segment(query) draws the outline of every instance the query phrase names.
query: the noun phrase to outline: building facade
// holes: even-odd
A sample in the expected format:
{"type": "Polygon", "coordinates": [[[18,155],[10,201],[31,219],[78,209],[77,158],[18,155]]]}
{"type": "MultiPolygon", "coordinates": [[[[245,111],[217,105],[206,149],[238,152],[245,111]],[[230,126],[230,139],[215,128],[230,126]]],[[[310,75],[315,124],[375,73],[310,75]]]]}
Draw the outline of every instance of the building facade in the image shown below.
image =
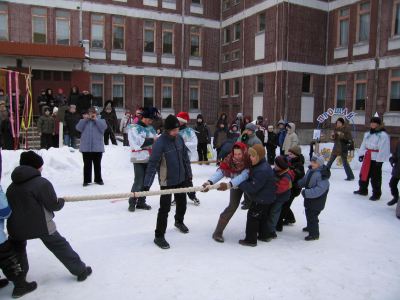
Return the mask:
{"type": "MultiPolygon", "coordinates": [[[[33,89],[35,97],[44,88],[77,85],[81,90],[88,89],[93,93],[96,104],[101,107],[107,99],[112,99],[121,117],[124,109],[134,110],[142,105],[153,105],[161,109],[164,116],[184,110],[189,112],[192,119],[200,112],[208,123],[214,123],[220,111],[225,111],[231,120],[239,112],[253,117],[264,116],[269,124],[276,124],[281,118],[295,123],[303,144],[312,140],[312,130],[318,127],[317,117],[329,109],[342,108],[357,113],[353,119],[357,142],[369,127],[369,121],[376,112],[384,119],[393,144],[397,142],[400,135],[400,0],[265,0],[134,0],[74,1],[70,0],[42,1],[15,0],[0,2],[0,67],[21,70],[33,69],[33,89]],[[7,50],[6,44],[12,44],[15,50],[7,50]]],[[[319,126],[329,133],[339,115],[333,115],[319,126]]],[[[0,72],[0,85],[8,83],[0,72]]]]}

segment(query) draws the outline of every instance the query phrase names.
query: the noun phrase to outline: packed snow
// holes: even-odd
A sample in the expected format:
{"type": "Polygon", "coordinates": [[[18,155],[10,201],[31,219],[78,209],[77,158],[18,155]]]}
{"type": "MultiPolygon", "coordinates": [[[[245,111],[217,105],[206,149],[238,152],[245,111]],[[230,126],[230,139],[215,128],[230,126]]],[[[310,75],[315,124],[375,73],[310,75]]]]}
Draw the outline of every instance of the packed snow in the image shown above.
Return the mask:
{"type": "MultiPolygon", "coordinates": [[[[173,225],[175,207],[171,208],[166,238],[172,247],[168,250],[161,250],[153,242],[160,196],[148,197],[146,202],[153,207],[150,211],[137,210],[133,213],[128,212],[128,202],[124,200],[115,202],[108,200],[67,203],[61,211],[56,213],[55,221],[59,232],[66,238],[85,263],[93,268],[93,273],[85,282],[79,283],[42,243],[39,239],[28,241],[27,249],[30,268],[27,279],[38,283],[38,289],[22,299],[243,299],[400,299],[400,241],[399,220],[395,215],[395,206],[390,207],[385,204],[392,199],[388,185],[391,169],[389,162],[383,165],[383,194],[380,201],[369,201],[367,197],[353,195],[353,191],[358,189],[357,181],[347,182],[344,170],[335,164],[332,168],[331,185],[326,206],[320,217],[320,240],[308,242],[303,239],[308,234],[301,231],[306,224],[302,197],[297,197],[292,206],[297,222],[291,226],[284,226],[283,232],[278,232],[278,238],[268,243],[259,242],[257,248],[245,247],[238,244],[239,239],[244,238],[247,213],[239,208],[224,232],[225,244],[216,243],[211,237],[220,214],[229,203],[229,191],[223,192],[213,190],[207,193],[197,193],[202,205],[196,206],[189,199],[185,220],[190,232],[182,235],[173,225]]],[[[129,147],[107,145],[102,162],[102,174],[105,186],[93,184],[83,188],[82,157],[78,150],[72,153],[68,147],[39,151],[45,160],[42,176],[53,182],[58,197],[94,194],[121,193],[130,191],[134,176],[129,147]]],[[[5,191],[11,182],[11,172],[19,163],[20,151],[2,151],[3,169],[2,186],[5,191]]],[[[194,186],[202,185],[216,170],[215,164],[208,165],[192,165],[194,186]]],[[[0,299],[11,299],[13,283],[0,290],[0,299]]],[[[357,178],[360,166],[356,156],[351,166],[357,178]]],[[[303,153],[309,166],[309,147],[303,146],[303,153]]],[[[156,181],[151,190],[160,189],[156,181]]]]}

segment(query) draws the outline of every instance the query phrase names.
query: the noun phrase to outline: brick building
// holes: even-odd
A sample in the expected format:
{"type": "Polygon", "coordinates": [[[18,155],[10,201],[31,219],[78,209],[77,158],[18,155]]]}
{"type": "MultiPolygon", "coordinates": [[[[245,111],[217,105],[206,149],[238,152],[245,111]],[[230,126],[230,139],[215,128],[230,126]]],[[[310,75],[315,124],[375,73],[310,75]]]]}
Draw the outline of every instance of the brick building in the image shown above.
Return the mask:
{"type": "MultiPolygon", "coordinates": [[[[65,86],[64,90],[75,84],[81,89],[88,89],[94,94],[96,103],[100,106],[108,99],[113,99],[117,107],[133,110],[140,106],[152,104],[161,109],[164,115],[182,110],[190,111],[191,119],[201,112],[208,123],[214,123],[220,111],[226,111],[231,119],[239,112],[255,116],[262,115],[268,119],[267,123],[276,124],[281,117],[296,123],[303,144],[311,140],[311,131],[318,126],[317,117],[331,108],[346,108],[357,113],[354,119],[358,142],[369,126],[369,119],[377,112],[383,117],[393,144],[397,142],[400,131],[400,0],[265,0],[132,0],[74,1],[70,0],[38,1],[0,1],[0,67],[20,70],[33,69],[35,97],[45,87],[65,86]]],[[[333,115],[321,125],[330,132],[338,115],[333,115]]],[[[0,85],[7,85],[7,78],[0,73],[0,85]]]]}

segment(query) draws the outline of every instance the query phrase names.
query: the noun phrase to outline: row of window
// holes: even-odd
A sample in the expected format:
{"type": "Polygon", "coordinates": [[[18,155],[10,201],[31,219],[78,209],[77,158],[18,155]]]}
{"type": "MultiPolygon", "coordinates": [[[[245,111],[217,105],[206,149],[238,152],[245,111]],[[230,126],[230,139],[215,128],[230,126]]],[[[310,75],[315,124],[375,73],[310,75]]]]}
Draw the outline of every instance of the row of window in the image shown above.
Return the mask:
{"type": "MultiPolygon", "coordinates": [[[[112,75],[112,98],[115,107],[125,107],[125,79],[123,75],[112,75]]],[[[105,84],[104,79],[104,75],[100,74],[91,74],[91,89],[93,96],[93,105],[103,107],[104,101],[104,90],[105,84]]],[[[161,80],[161,109],[173,109],[173,82],[177,79],[163,77],[161,80]]],[[[143,106],[155,106],[155,91],[157,87],[155,84],[155,77],[143,77],[143,106]]],[[[189,99],[189,109],[199,109],[200,93],[200,81],[196,79],[189,79],[189,90],[190,94],[189,99]]]]}
{"type": "Polygon", "coordinates": [[[223,2],[223,11],[229,10],[231,6],[231,1],[233,6],[234,6],[240,3],[240,0],[227,0],[223,2]]]}
{"type": "MultiPolygon", "coordinates": [[[[266,24],[265,13],[265,12],[258,14],[257,19],[257,32],[261,32],[265,31],[266,24]]],[[[240,39],[241,31],[241,26],[240,22],[233,24],[233,38],[232,42],[236,42],[240,39]]],[[[231,26],[229,26],[224,28],[223,33],[223,44],[225,45],[231,42],[231,26]]]]}

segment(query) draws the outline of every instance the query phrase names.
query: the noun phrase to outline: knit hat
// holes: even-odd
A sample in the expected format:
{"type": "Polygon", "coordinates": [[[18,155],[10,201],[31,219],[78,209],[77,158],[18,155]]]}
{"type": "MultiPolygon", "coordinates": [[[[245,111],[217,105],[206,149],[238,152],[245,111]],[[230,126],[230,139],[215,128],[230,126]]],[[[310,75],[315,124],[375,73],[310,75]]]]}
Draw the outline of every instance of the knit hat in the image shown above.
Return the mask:
{"type": "Polygon", "coordinates": [[[261,160],[264,158],[265,158],[266,153],[265,149],[262,145],[258,144],[254,145],[248,150],[249,155],[256,157],[257,157],[257,161],[251,164],[255,165],[261,160]]]}
{"type": "Polygon", "coordinates": [[[130,110],[126,110],[125,115],[128,113],[131,114],[130,110]]]}
{"type": "Polygon", "coordinates": [[[0,92],[3,92],[4,94],[4,90],[2,89],[0,89],[0,92]]]}
{"type": "Polygon", "coordinates": [[[286,156],[279,156],[275,158],[275,162],[276,166],[277,166],[282,170],[284,170],[288,168],[291,164],[290,159],[291,161],[290,157],[286,156]]]}
{"type": "Polygon", "coordinates": [[[295,155],[298,156],[300,156],[302,153],[302,149],[298,146],[293,146],[289,148],[288,152],[290,152],[295,155]]]}
{"type": "Polygon", "coordinates": [[[172,130],[178,128],[179,128],[179,120],[174,116],[170,114],[165,120],[164,123],[165,130],[172,130]]]}
{"type": "Polygon", "coordinates": [[[45,89],[41,89],[41,93],[45,93],[47,91],[45,89]]]}
{"type": "Polygon", "coordinates": [[[108,105],[105,107],[105,111],[109,110],[112,111],[112,109],[110,105],[108,105]]]}
{"type": "Polygon", "coordinates": [[[81,115],[83,115],[87,114],[87,111],[86,110],[82,110],[81,113],[81,115]]]}
{"type": "Polygon", "coordinates": [[[285,123],[285,122],[282,118],[278,123],[278,125],[282,124],[283,126],[285,123]]]}
{"type": "Polygon", "coordinates": [[[255,132],[256,128],[256,126],[252,123],[248,123],[245,128],[245,129],[255,132]]]}
{"type": "Polygon", "coordinates": [[[189,115],[187,112],[184,112],[182,111],[178,113],[176,117],[178,120],[184,123],[186,123],[190,120],[189,115]]]}
{"type": "Polygon", "coordinates": [[[93,112],[91,113],[96,113],[96,111],[95,107],[90,107],[87,111],[88,113],[93,112]]]}
{"type": "Polygon", "coordinates": [[[340,117],[335,121],[338,122],[338,121],[341,122],[343,124],[345,124],[345,122],[344,118],[340,117]]]}
{"type": "Polygon", "coordinates": [[[272,125],[268,125],[268,129],[273,129],[275,127],[272,125]]]}
{"type": "Polygon", "coordinates": [[[197,119],[202,119],[203,121],[203,116],[200,114],[198,114],[197,117],[197,119]]]}
{"type": "Polygon", "coordinates": [[[16,90],[12,90],[12,93],[16,93],[16,90]]]}
{"type": "Polygon", "coordinates": [[[53,108],[53,113],[57,113],[58,112],[58,108],[56,107],[53,108]]]}
{"type": "Polygon", "coordinates": [[[63,92],[63,91],[64,90],[60,88],[60,89],[57,90],[63,92]]]}
{"type": "Polygon", "coordinates": [[[239,117],[242,118],[243,118],[243,117],[242,113],[238,113],[237,116],[238,119],[239,117]]]}
{"type": "Polygon", "coordinates": [[[381,125],[382,122],[380,118],[378,117],[374,117],[372,118],[370,123],[375,123],[379,125],[381,125]]]}
{"type": "Polygon", "coordinates": [[[36,169],[39,169],[44,163],[44,162],[41,156],[40,156],[33,151],[29,151],[25,152],[22,152],[20,158],[20,163],[21,167],[23,165],[30,166],[36,169]]]}
{"type": "Polygon", "coordinates": [[[319,154],[314,154],[311,160],[316,162],[321,166],[323,166],[325,162],[325,157],[323,155],[319,154]]]}
{"type": "Polygon", "coordinates": [[[152,106],[145,106],[147,107],[142,107],[140,108],[142,117],[144,118],[148,118],[153,119],[155,117],[157,110],[152,106]]]}
{"type": "Polygon", "coordinates": [[[76,105],[72,104],[71,103],[70,108],[75,108],[76,110],[76,105]]]}
{"type": "Polygon", "coordinates": [[[0,106],[2,104],[6,104],[4,100],[1,100],[0,102],[0,106]]]}

